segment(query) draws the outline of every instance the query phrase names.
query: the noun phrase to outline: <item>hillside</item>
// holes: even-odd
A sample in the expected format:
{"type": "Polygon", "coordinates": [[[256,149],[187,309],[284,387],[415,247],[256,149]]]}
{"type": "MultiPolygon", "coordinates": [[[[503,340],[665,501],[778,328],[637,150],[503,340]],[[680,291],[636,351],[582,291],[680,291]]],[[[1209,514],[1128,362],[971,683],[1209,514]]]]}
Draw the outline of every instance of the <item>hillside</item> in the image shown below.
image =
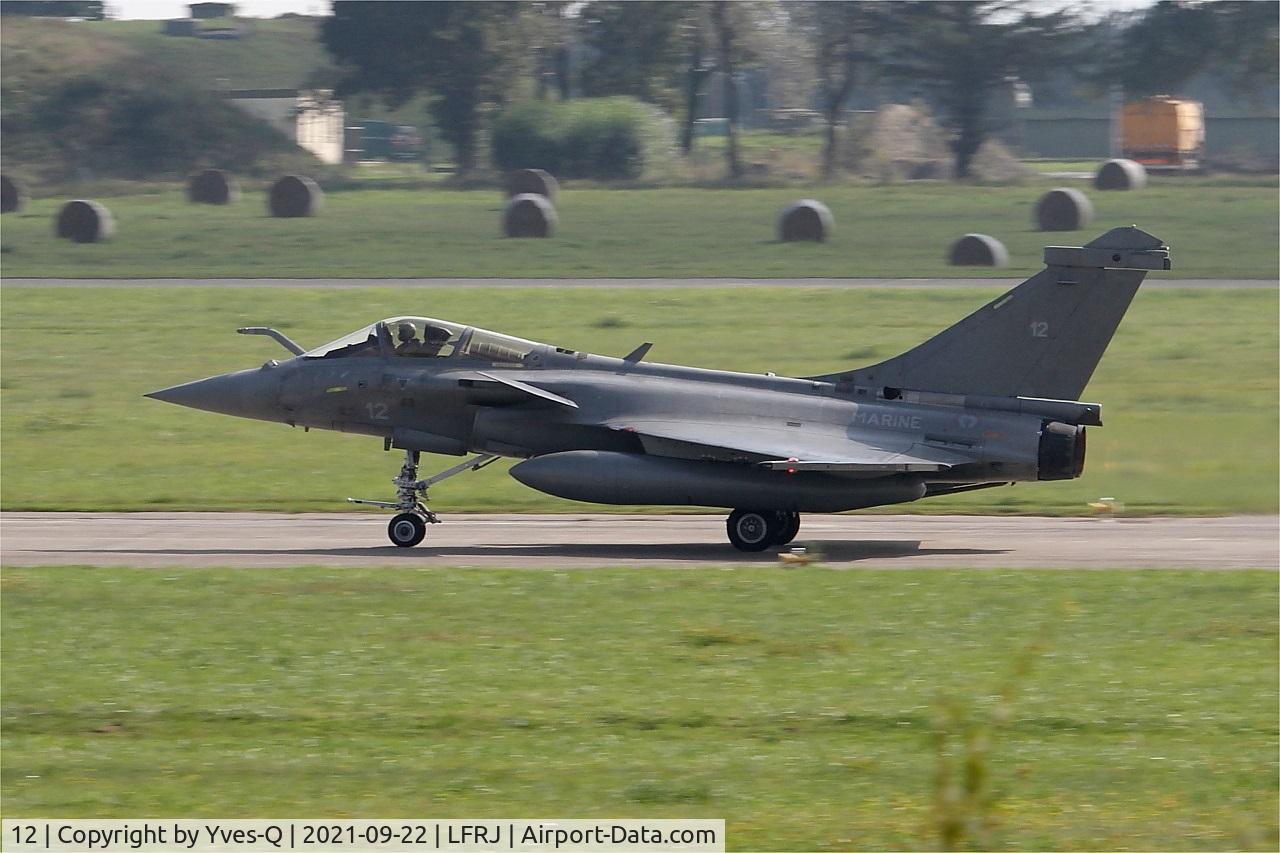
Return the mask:
{"type": "Polygon", "coordinates": [[[316,38],[320,18],[289,18],[245,21],[246,33],[241,39],[215,40],[163,35],[158,21],[67,22],[62,20],[7,18],[0,36],[4,168],[38,194],[50,188],[101,180],[151,181],[180,179],[195,168],[229,168],[246,177],[317,167],[313,157],[260,119],[230,105],[217,94],[227,88],[296,88],[313,82],[326,57],[316,38]]]}
{"type": "MultiPolygon", "coordinates": [[[[56,187],[101,180],[164,181],[182,177],[189,169],[210,166],[230,168],[245,176],[298,168],[317,169],[309,154],[269,138],[262,122],[214,102],[220,89],[332,88],[337,76],[319,39],[322,17],[287,16],[274,19],[239,19],[248,32],[240,39],[203,39],[164,35],[161,21],[84,21],[6,17],[0,33],[0,110],[6,171],[19,176],[37,196],[56,187]]],[[[373,94],[343,98],[349,122],[372,119],[426,128],[425,97],[419,96],[392,109],[373,94]]]]}
{"type": "Polygon", "coordinates": [[[149,60],[151,64],[169,67],[194,80],[205,81],[210,88],[260,88],[293,87],[304,84],[315,69],[325,66],[327,57],[317,38],[321,18],[295,17],[248,21],[249,32],[243,39],[215,40],[167,36],[161,33],[161,21],[135,21],[69,22],[49,19],[28,19],[7,17],[0,33],[0,71],[6,91],[38,85],[60,75],[87,72],[133,58],[149,60]]]}

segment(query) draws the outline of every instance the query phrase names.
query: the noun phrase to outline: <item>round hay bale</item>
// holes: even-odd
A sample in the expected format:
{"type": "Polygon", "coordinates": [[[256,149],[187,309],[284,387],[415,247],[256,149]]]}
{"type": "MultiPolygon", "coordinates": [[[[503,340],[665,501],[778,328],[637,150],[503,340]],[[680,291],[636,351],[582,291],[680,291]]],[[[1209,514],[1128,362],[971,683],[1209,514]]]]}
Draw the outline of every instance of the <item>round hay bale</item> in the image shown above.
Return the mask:
{"type": "Polygon", "coordinates": [[[958,266],[981,266],[1006,267],[1008,263],[1008,251],[1001,241],[985,234],[971,233],[965,235],[951,245],[948,258],[948,264],[958,266]]]}
{"type": "Polygon", "coordinates": [[[24,188],[9,175],[0,175],[0,213],[19,212],[28,200],[24,188]]]}
{"type": "Polygon", "coordinates": [[[107,208],[99,203],[88,200],[74,200],[64,204],[56,217],[55,226],[56,235],[61,238],[67,238],[79,243],[92,243],[110,238],[115,232],[114,220],[107,208]]]}
{"type": "Polygon", "coordinates": [[[533,193],[523,193],[511,198],[505,206],[503,213],[503,232],[506,237],[521,238],[529,237],[544,238],[551,235],[558,221],[556,210],[549,200],[542,195],[533,193]]]}
{"type": "Polygon", "coordinates": [[[881,106],[873,113],[862,113],[851,117],[846,132],[842,134],[841,151],[842,165],[848,169],[886,183],[902,180],[949,178],[952,159],[945,132],[938,127],[922,103],[912,105],[888,104],[881,106]]]}
{"type": "Polygon", "coordinates": [[[974,154],[969,165],[969,173],[971,178],[986,184],[1013,185],[1035,176],[1035,171],[1025,164],[997,139],[993,137],[985,140],[974,154]]]}
{"type": "Polygon", "coordinates": [[[235,178],[226,171],[214,169],[208,169],[191,176],[188,183],[187,192],[189,202],[218,205],[224,205],[237,201],[239,197],[239,186],[235,178]]]}
{"type": "Polygon", "coordinates": [[[1094,183],[1095,188],[1099,190],[1124,190],[1139,189],[1145,186],[1147,182],[1147,172],[1143,165],[1135,161],[1127,159],[1112,159],[1105,162],[1095,174],[1094,183]]]}
{"type": "Polygon", "coordinates": [[[507,173],[505,184],[507,197],[512,197],[523,194],[537,194],[543,196],[553,203],[556,201],[559,191],[558,181],[549,173],[540,169],[522,169],[507,173]]]}
{"type": "Polygon", "coordinates": [[[268,200],[270,216],[286,218],[304,217],[316,215],[322,207],[323,199],[323,192],[315,181],[308,177],[297,175],[286,175],[275,182],[270,189],[268,200]]]}
{"type": "Polygon", "coordinates": [[[834,225],[834,218],[825,204],[811,199],[803,199],[789,205],[781,212],[778,223],[779,239],[784,242],[797,241],[824,241],[829,237],[834,225]]]}
{"type": "Polygon", "coordinates": [[[1035,207],[1035,216],[1039,229],[1043,231],[1074,231],[1086,226],[1093,220],[1093,207],[1083,192],[1073,188],[1056,188],[1043,194],[1035,207]]]}

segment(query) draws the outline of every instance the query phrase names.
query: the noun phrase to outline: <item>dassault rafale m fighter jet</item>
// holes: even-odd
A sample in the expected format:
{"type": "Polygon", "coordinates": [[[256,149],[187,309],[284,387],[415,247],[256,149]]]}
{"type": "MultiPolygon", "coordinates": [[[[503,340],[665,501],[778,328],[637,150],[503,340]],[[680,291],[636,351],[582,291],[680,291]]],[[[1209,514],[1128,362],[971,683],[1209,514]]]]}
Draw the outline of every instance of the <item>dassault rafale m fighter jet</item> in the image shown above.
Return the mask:
{"type": "Polygon", "coordinates": [[[644,362],[649,342],[620,358],[579,352],[428,317],[387,318],[308,352],[273,328],[245,328],[240,333],[270,335],[294,355],[289,359],[156,391],[146,396],[193,408],[299,426],[371,435],[406,453],[394,501],[356,501],[398,511],[387,527],[392,543],[407,548],[422,541],[428,524],[440,521],[426,505],[427,488],[459,472],[479,469],[500,456],[521,458],[509,473],[523,484],[555,496],[596,503],[690,505],[728,508],[727,537],[739,549],[750,552],[786,544],[796,536],[802,512],[839,512],[1025,481],[1079,478],[1085,459],[1085,426],[1101,426],[1100,405],[1078,400],[1147,271],[1170,269],[1168,247],[1136,227],[1116,228],[1082,247],[1047,247],[1044,270],[913,349],[873,366],[797,379],[644,362]],[[434,476],[418,480],[419,452],[475,456],[434,476]]]}

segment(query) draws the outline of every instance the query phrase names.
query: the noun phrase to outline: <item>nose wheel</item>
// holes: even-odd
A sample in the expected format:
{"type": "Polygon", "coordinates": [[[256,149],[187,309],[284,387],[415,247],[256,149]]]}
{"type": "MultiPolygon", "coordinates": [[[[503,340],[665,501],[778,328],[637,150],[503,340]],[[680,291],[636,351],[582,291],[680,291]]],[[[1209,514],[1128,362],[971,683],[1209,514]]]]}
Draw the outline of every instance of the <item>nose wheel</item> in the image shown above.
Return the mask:
{"type": "Polygon", "coordinates": [[[348,498],[348,502],[381,507],[400,511],[388,523],[388,537],[395,546],[407,548],[419,544],[425,537],[427,525],[441,522],[439,517],[426,506],[427,490],[432,485],[462,472],[480,469],[498,458],[495,454],[481,454],[424,480],[417,480],[419,456],[418,451],[406,451],[406,457],[398,476],[392,480],[397,489],[397,500],[393,502],[348,498]]]}
{"type": "Polygon", "coordinates": [[[392,518],[388,525],[388,535],[392,543],[400,547],[412,547],[420,543],[425,537],[427,523],[423,516],[415,513],[400,513],[392,518]]]}

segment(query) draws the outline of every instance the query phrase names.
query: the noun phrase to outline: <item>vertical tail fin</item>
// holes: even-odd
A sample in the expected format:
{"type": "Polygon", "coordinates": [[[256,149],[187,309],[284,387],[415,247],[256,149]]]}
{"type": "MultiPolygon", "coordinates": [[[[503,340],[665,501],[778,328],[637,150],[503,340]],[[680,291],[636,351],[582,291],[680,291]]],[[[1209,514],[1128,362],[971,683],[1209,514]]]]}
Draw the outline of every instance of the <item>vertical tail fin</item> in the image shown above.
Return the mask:
{"type": "Polygon", "coordinates": [[[1115,228],[1082,247],[1045,247],[1046,269],[911,350],[874,366],[811,378],[848,385],[974,395],[1037,397],[1062,400],[1078,400],[1148,269],[1170,269],[1168,250],[1159,239],[1135,227],[1115,228]]]}

